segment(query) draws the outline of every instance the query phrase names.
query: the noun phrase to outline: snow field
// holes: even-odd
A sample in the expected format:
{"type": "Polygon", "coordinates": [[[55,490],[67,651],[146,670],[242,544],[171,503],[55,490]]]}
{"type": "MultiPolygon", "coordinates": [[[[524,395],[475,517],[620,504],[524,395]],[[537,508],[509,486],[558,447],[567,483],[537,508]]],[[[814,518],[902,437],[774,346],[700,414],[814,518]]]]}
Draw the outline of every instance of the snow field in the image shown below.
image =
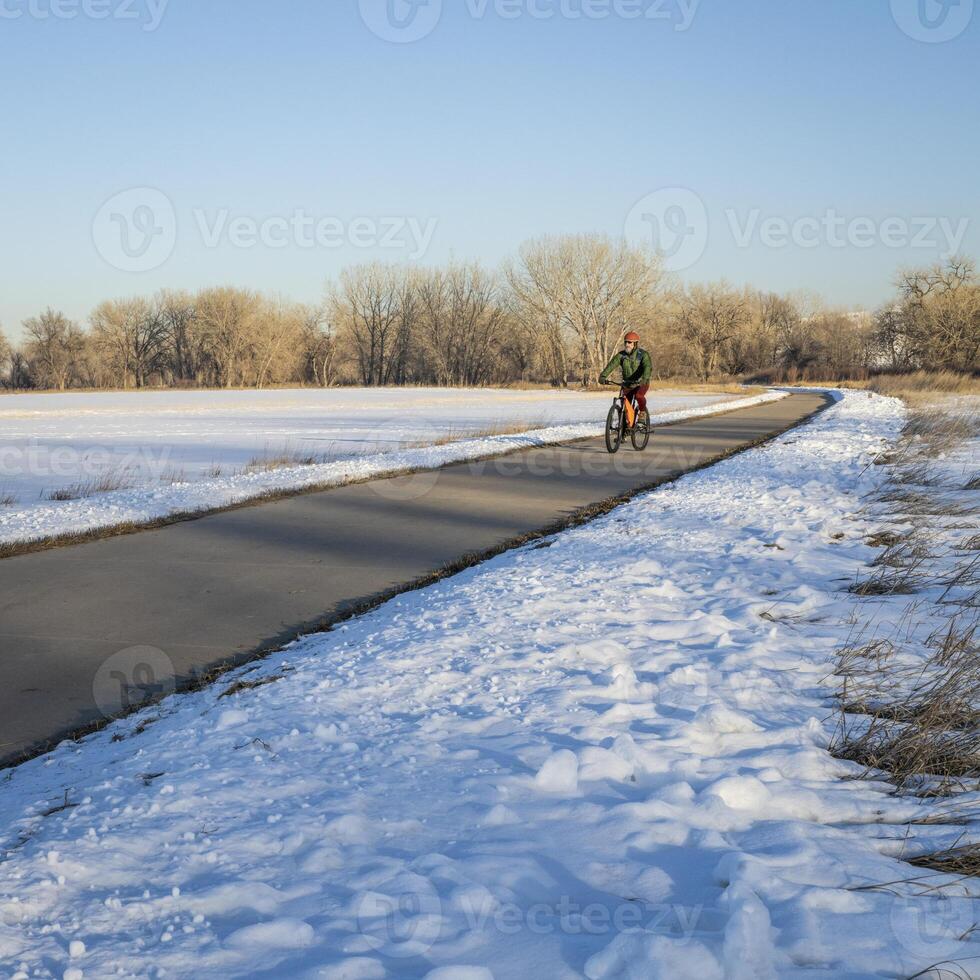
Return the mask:
{"type": "Polygon", "coordinates": [[[939,897],[906,897],[854,887],[906,878],[915,870],[899,861],[906,824],[923,806],[874,781],[846,779],[860,770],[831,758],[833,654],[848,634],[859,599],[840,590],[866,570],[868,521],[860,500],[881,476],[869,463],[899,433],[906,411],[896,400],[849,393],[806,427],[642,497],[593,522],[398,599],[327,634],[307,637],[236,676],[276,681],[223,699],[232,677],[206,691],[178,697],[8,773],[0,785],[0,960],[15,977],[247,977],[347,978],[673,980],[903,976],[978,946],[960,941],[939,897]]]}

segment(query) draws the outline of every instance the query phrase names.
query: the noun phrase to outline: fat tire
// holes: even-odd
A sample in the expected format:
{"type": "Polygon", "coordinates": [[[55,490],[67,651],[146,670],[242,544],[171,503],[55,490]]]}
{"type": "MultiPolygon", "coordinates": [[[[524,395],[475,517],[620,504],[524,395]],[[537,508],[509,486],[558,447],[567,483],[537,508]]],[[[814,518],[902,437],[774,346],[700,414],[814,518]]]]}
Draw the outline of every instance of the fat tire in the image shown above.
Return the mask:
{"type": "Polygon", "coordinates": [[[650,430],[649,432],[650,419],[649,412],[641,412],[638,417],[635,425],[631,432],[631,440],[634,450],[641,452],[646,449],[650,438],[650,430]]]}
{"type": "Polygon", "coordinates": [[[623,436],[623,421],[622,412],[618,409],[616,405],[613,405],[608,413],[605,432],[605,437],[606,447],[609,453],[613,454],[617,453],[621,445],[623,436]]]}

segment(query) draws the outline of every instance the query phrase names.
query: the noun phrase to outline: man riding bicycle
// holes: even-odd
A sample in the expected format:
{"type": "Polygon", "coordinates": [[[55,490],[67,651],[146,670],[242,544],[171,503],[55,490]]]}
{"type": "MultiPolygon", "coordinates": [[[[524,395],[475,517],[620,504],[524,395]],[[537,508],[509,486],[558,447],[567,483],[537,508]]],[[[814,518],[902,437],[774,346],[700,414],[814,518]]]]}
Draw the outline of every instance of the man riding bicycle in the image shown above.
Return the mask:
{"type": "Polygon", "coordinates": [[[640,414],[647,411],[646,399],[652,375],[652,361],[649,354],[639,347],[640,337],[636,332],[630,332],[625,336],[625,349],[615,355],[600,376],[600,382],[605,383],[617,368],[621,370],[625,398],[635,398],[640,414]]]}

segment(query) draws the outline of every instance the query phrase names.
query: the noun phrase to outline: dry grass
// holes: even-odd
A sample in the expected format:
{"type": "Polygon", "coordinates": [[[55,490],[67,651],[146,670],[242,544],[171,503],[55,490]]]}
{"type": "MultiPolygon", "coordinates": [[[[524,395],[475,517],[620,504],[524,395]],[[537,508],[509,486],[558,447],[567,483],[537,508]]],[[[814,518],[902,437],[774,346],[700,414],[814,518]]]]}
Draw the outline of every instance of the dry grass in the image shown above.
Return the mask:
{"type": "Polygon", "coordinates": [[[969,844],[958,844],[942,850],[909,859],[908,863],[916,867],[927,868],[942,873],[964,877],[980,875],[980,844],[971,843],[969,844]]]}
{"type": "Polygon", "coordinates": [[[893,644],[881,641],[842,651],[837,671],[844,679],[841,694],[842,720],[832,746],[833,755],[862,765],[869,774],[885,772],[899,788],[913,788],[931,795],[946,795],[960,788],[963,780],[980,780],[980,645],[977,641],[978,624],[974,621],[962,627],[954,616],[943,632],[929,638],[931,653],[924,665],[915,667],[900,663],[893,644]]]}
{"type": "MultiPolygon", "coordinates": [[[[768,388],[762,385],[745,385],[728,381],[708,382],[693,381],[679,378],[680,379],[652,380],[650,386],[651,391],[678,391],[712,394],[733,394],[753,397],[766,392],[768,388]]],[[[601,390],[607,391],[608,387],[601,390]]]]}
{"type": "Polygon", "coordinates": [[[542,417],[534,420],[527,420],[519,422],[504,422],[496,423],[479,430],[464,430],[452,429],[443,435],[434,439],[423,439],[406,442],[399,444],[401,449],[425,448],[443,446],[465,441],[504,436],[509,435],[517,435],[545,428],[549,426],[548,420],[542,417]]]}
{"type": "Polygon", "coordinates": [[[184,469],[171,466],[161,472],[158,480],[162,483],[170,485],[186,483],[187,481],[186,473],[184,469]]]}
{"type": "Polygon", "coordinates": [[[920,557],[906,565],[896,566],[882,565],[875,574],[850,586],[848,591],[860,597],[914,595],[928,584],[927,570],[927,557],[920,557]]]}
{"type": "Polygon", "coordinates": [[[871,547],[891,547],[905,540],[905,536],[892,531],[884,530],[875,533],[867,538],[865,543],[871,547]]]}
{"type": "Polygon", "coordinates": [[[131,488],[133,484],[132,475],[125,471],[113,470],[104,473],[81,482],[67,486],[51,492],[46,499],[53,501],[63,502],[84,499],[98,495],[131,488]]]}
{"type": "Polygon", "coordinates": [[[977,412],[967,411],[956,412],[934,408],[918,408],[913,410],[903,431],[903,438],[914,440],[919,439],[925,443],[929,455],[936,456],[948,451],[964,440],[971,439],[980,434],[980,416],[977,412]]]}
{"type": "Polygon", "coordinates": [[[965,399],[969,402],[978,400],[974,410],[980,406],[980,376],[950,372],[931,372],[920,371],[902,374],[882,374],[866,380],[837,379],[811,380],[795,383],[795,386],[840,388],[870,391],[886,396],[900,398],[913,408],[922,409],[953,404],[955,409],[961,408],[965,399]]]}
{"type": "Polygon", "coordinates": [[[231,685],[219,695],[219,699],[233,696],[241,692],[255,690],[273,684],[284,678],[285,674],[281,674],[269,676],[254,680],[239,680],[231,685]]]}
{"type": "Polygon", "coordinates": [[[17,502],[17,497],[10,493],[4,491],[0,491],[0,507],[9,507],[15,505],[17,502]]]}
{"type": "MultiPolygon", "coordinates": [[[[964,965],[953,961],[942,961],[933,964],[905,979],[906,980],[973,980],[975,974],[964,965]]],[[[972,928],[958,938],[965,941],[974,930],[972,928]]]]}
{"type": "Polygon", "coordinates": [[[254,456],[245,467],[245,472],[265,472],[296,467],[317,465],[326,461],[325,456],[318,454],[312,454],[299,451],[291,451],[287,449],[277,453],[260,456],[254,456]]]}
{"type": "MultiPolygon", "coordinates": [[[[976,416],[933,409],[913,409],[897,446],[886,455],[891,470],[885,483],[873,494],[869,506],[877,512],[882,506],[891,511],[893,520],[910,528],[901,532],[885,529],[867,538],[867,544],[884,549],[871,564],[875,572],[850,588],[859,596],[908,595],[928,588],[944,590],[910,606],[891,639],[849,644],[839,653],[836,673],[843,679],[839,698],[843,714],[832,748],[836,756],[863,765],[868,773],[886,773],[897,786],[929,795],[954,793],[965,780],[980,780],[980,648],[976,639],[980,625],[974,609],[980,600],[980,555],[970,555],[949,565],[949,546],[943,547],[943,538],[957,526],[976,527],[956,523],[976,513],[974,502],[961,499],[964,491],[945,482],[936,462],[979,434],[976,416]],[[900,656],[900,648],[916,631],[916,620],[959,606],[925,642],[925,660],[900,656]]],[[[923,386],[935,379],[918,378],[923,386]]],[[[962,544],[977,544],[972,536],[962,544]]]]}
{"type": "Polygon", "coordinates": [[[881,394],[899,397],[908,394],[916,395],[941,393],[947,395],[980,395],[980,377],[949,371],[932,372],[918,371],[904,374],[882,374],[860,385],[881,394]]]}
{"type": "MultiPolygon", "coordinates": [[[[547,427],[550,423],[544,418],[519,422],[500,422],[478,430],[467,430],[452,428],[441,436],[401,442],[397,443],[400,450],[427,448],[444,446],[465,441],[509,435],[515,435],[547,427]]],[[[245,467],[243,472],[264,472],[293,467],[317,465],[329,461],[328,454],[319,455],[286,449],[274,454],[253,457],[245,467]]]]}

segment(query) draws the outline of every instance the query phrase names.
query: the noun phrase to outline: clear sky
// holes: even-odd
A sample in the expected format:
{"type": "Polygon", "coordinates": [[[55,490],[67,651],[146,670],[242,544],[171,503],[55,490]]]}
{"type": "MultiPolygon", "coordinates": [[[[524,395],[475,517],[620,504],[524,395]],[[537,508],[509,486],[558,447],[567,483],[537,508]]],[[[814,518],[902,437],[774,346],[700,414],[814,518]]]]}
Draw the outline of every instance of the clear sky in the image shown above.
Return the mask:
{"type": "Polygon", "coordinates": [[[0,326],[16,337],[20,321],[49,304],[84,322],[98,300],[158,289],[231,283],[314,302],[343,265],[376,258],[436,263],[451,257],[499,262],[529,236],[580,231],[659,236],[682,277],[817,291],[836,304],[872,306],[885,298],[898,265],[932,263],[958,241],[960,251],[980,256],[980,14],[965,0],[790,0],[432,0],[416,9],[395,0],[0,0],[0,217],[0,326]]]}

